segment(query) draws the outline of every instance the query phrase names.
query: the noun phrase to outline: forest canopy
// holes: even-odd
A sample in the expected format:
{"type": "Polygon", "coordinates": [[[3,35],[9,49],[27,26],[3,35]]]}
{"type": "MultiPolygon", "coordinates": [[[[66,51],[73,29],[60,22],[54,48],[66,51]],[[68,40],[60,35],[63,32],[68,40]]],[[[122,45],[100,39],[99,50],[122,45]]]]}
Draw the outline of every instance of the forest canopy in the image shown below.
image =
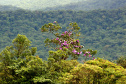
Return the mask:
{"type": "MultiPolygon", "coordinates": [[[[26,35],[29,39],[32,42],[31,47],[37,47],[37,54],[42,58],[45,60],[47,60],[49,54],[48,53],[49,48],[44,46],[44,41],[47,37],[47,35],[46,33],[42,33],[41,34],[40,29],[43,24],[49,23],[53,23],[51,22],[56,21],[62,26],[62,28],[60,32],[65,31],[65,29],[71,21],[72,22],[77,22],[81,29],[80,31],[81,35],[80,38],[80,42],[87,48],[89,47],[94,50],[98,50],[97,55],[95,56],[110,60],[115,60],[121,56],[123,56],[126,54],[125,50],[126,50],[125,46],[126,42],[125,40],[126,30],[126,9],[124,8],[120,8],[122,9],[110,10],[101,10],[85,11],[80,11],[64,10],[44,12],[42,11],[29,11],[25,10],[9,11],[0,12],[0,40],[0,51],[1,51],[7,46],[8,46],[12,45],[11,41],[19,34],[26,35]]],[[[51,36],[49,37],[53,39],[53,35],[47,34],[51,36]]],[[[81,58],[78,59],[81,61],[81,58]]]]}
{"type": "MultiPolygon", "coordinates": [[[[82,49],[84,48],[80,43],[79,39],[77,38],[81,35],[80,34],[79,32],[80,28],[76,22],[74,23],[70,23],[69,26],[66,31],[65,31],[61,33],[57,31],[62,28],[60,26],[55,20],[54,23],[49,23],[42,26],[41,30],[44,34],[46,32],[54,34],[55,38],[51,39],[47,38],[45,41],[46,46],[52,47],[55,49],[49,51],[49,56],[47,61],[43,60],[37,55],[35,55],[37,48],[35,47],[30,47],[31,41],[24,35],[18,34],[16,38],[12,40],[12,44],[11,46],[7,46],[0,54],[0,82],[3,84],[16,84],[14,83],[21,84],[25,84],[23,83],[30,84],[84,84],[98,84],[96,83],[103,84],[118,84],[123,83],[121,84],[126,84],[126,69],[119,65],[103,59],[101,58],[94,58],[94,56],[97,52],[97,51],[89,49],[82,49]],[[85,57],[85,61],[82,62],[84,63],[79,63],[77,60],[79,56],[85,57]],[[67,59],[70,55],[72,58],[68,60],[67,59]],[[87,61],[86,59],[88,56],[89,60],[87,61]],[[50,46],[53,45],[55,46],[50,46]]],[[[120,64],[119,62],[120,60],[117,62],[120,64]]]]}

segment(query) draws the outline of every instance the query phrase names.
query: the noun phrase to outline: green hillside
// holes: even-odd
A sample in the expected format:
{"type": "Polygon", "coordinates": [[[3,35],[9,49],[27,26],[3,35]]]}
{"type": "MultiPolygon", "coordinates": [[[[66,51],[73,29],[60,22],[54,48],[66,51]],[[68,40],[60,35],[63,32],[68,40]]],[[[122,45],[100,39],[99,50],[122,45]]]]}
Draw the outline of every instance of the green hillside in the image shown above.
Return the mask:
{"type": "Polygon", "coordinates": [[[0,5],[0,11],[12,11],[22,9],[20,8],[8,5],[0,5]]]}
{"type": "Polygon", "coordinates": [[[126,0],[120,0],[122,1],[118,0],[87,0],[85,1],[86,0],[75,3],[68,4],[63,6],[51,7],[45,9],[46,11],[49,10],[47,11],[52,10],[83,10],[87,11],[87,10],[102,9],[118,9],[118,8],[126,6],[126,0]]]}
{"type": "Polygon", "coordinates": [[[59,34],[58,30],[62,28],[59,25],[55,20],[53,23],[50,23],[43,25],[41,29],[42,33],[50,33],[54,34],[56,38],[50,39],[47,38],[45,42],[47,46],[48,45],[52,45],[55,49],[55,51],[50,50],[48,60],[44,60],[37,55],[35,55],[37,48],[35,47],[31,47],[30,49],[31,43],[31,41],[24,35],[22,35],[18,34],[12,41],[12,45],[10,46],[6,46],[6,47],[0,54],[0,83],[3,84],[121,84],[126,84],[126,58],[124,57],[121,58],[117,60],[117,64],[101,58],[94,58],[94,55],[98,52],[91,49],[83,49],[83,48],[82,44],[81,46],[79,38],[74,38],[80,34],[78,30],[80,30],[81,29],[76,22],[73,22],[69,24],[69,26],[66,31],[65,31],[60,34],[59,34]],[[77,62],[78,57],[81,57],[85,59],[80,64],[78,60],[77,62]],[[68,61],[67,57],[68,58],[71,57],[68,61]],[[80,55],[84,54],[83,55],[83,56],[80,55]],[[86,59],[88,58],[89,60],[86,59]]]}
{"type": "Polygon", "coordinates": [[[57,0],[1,0],[0,3],[0,5],[10,5],[22,8],[22,9],[26,9],[33,10],[42,9],[48,7],[58,6],[68,4],[72,2],[84,1],[82,0],[73,0],[75,1],[71,0],[59,0],[61,1],[57,0]]]}
{"type": "MultiPolygon", "coordinates": [[[[49,48],[44,46],[44,42],[45,38],[52,38],[54,37],[50,35],[45,33],[41,33],[41,29],[40,31],[41,26],[47,23],[51,23],[55,21],[57,21],[63,28],[63,32],[68,25],[68,23],[73,22],[77,22],[78,24],[81,28],[81,35],[80,40],[82,44],[83,45],[84,45],[86,49],[89,48],[93,49],[98,51],[96,55],[96,57],[100,57],[103,58],[110,60],[114,60],[123,55],[126,55],[126,51],[125,53],[126,47],[126,22],[126,9],[124,8],[120,8],[122,9],[110,10],[95,10],[87,12],[83,11],[73,11],[69,10],[65,11],[66,10],[58,11],[51,11],[47,12],[39,11],[35,11],[31,12],[31,11],[22,10],[12,11],[0,12],[0,40],[0,51],[1,51],[7,46],[11,45],[11,41],[18,35],[16,34],[22,34],[27,36],[32,43],[32,47],[37,47],[37,54],[35,55],[39,55],[42,58],[46,60],[48,56],[48,52],[49,48]]],[[[81,58],[78,59],[81,60],[81,58]]]]}
{"type": "Polygon", "coordinates": [[[51,0],[53,1],[49,0],[10,0],[12,1],[8,0],[1,0],[0,3],[0,5],[11,5],[17,7],[19,7],[23,9],[34,10],[42,10],[46,11],[53,10],[71,10],[69,9],[74,10],[87,10],[102,9],[117,9],[117,8],[126,6],[126,0],[59,0],[61,1],[57,0],[51,0]]]}

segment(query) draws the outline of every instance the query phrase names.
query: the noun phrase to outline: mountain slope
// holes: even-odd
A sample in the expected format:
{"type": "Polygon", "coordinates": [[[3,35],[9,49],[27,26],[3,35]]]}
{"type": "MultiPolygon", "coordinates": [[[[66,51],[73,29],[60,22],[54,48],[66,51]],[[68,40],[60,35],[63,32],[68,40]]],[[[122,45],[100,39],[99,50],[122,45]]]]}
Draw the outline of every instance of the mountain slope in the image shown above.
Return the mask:
{"type": "Polygon", "coordinates": [[[40,9],[41,10],[47,10],[45,11],[52,10],[62,10],[60,9],[68,10],[72,9],[73,10],[87,10],[102,9],[115,9],[121,7],[126,6],[126,0],[73,0],[75,1],[71,0],[1,0],[0,3],[2,5],[10,5],[18,7],[25,9],[36,10],[40,9]]]}
{"type": "Polygon", "coordinates": [[[3,6],[5,5],[0,5],[0,11],[12,11],[22,9],[20,8],[12,6],[8,5],[3,6]]]}
{"type": "Polygon", "coordinates": [[[82,1],[75,3],[68,4],[64,6],[60,6],[51,8],[52,7],[49,8],[44,9],[47,11],[48,10],[62,10],[60,9],[65,10],[87,10],[102,9],[115,9],[126,6],[126,0],[85,0],[87,1],[82,1]]]}
{"type": "MultiPolygon", "coordinates": [[[[73,11],[69,10],[65,11],[66,10],[58,11],[51,11],[47,12],[39,11],[32,11],[20,10],[12,11],[0,12],[0,51],[1,51],[7,46],[11,45],[12,39],[14,39],[17,35],[18,34],[22,34],[27,36],[32,43],[32,47],[37,47],[37,55],[46,60],[46,59],[48,56],[48,50],[50,50],[49,48],[44,46],[44,40],[47,38],[53,38],[52,34],[42,33],[40,29],[42,25],[56,21],[61,25],[63,29],[61,30],[65,31],[67,29],[65,29],[71,21],[72,22],[77,22],[81,29],[81,37],[79,38],[81,43],[81,44],[85,46],[84,49],[86,49],[90,48],[98,51],[96,57],[104,57],[105,59],[112,60],[116,59],[120,56],[126,55],[126,12],[126,8],[120,8],[122,9],[110,10],[103,10],[83,11],[73,11]]],[[[80,60],[84,59],[83,58],[83,56],[81,56],[80,60]]]]}
{"type": "Polygon", "coordinates": [[[40,9],[44,9],[42,8],[49,7],[56,6],[68,4],[72,2],[76,2],[81,1],[83,0],[74,0],[76,1],[70,0],[0,0],[0,4],[3,5],[10,5],[18,7],[25,9],[35,10],[40,9]]]}

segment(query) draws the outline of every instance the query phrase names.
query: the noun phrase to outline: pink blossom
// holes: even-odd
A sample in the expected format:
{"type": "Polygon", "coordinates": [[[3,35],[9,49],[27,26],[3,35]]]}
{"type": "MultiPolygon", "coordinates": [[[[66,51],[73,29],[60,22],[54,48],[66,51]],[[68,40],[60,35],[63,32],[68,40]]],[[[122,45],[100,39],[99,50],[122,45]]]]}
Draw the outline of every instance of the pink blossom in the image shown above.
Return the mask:
{"type": "Polygon", "coordinates": [[[64,45],[68,46],[67,41],[64,41],[63,45],[64,45]]]}
{"type": "Polygon", "coordinates": [[[59,38],[56,38],[56,40],[59,40],[59,38]]]}
{"type": "Polygon", "coordinates": [[[69,33],[69,37],[71,34],[73,33],[69,33]]]}
{"type": "Polygon", "coordinates": [[[60,46],[64,46],[63,45],[67,46],[70,45],[65,42],[60,44],[62,45],[60,46]]]}
{"type": "Polygon", "coordinates": [[[70,43],[73,44],[73,42],[70,43]]]}
{"type": "Polygon", "coordinates": [[[66,43],[67,43],[67,41],[63,42],[66,43]]]}
{"type": "Polygon", "coordinates": [[[93,61],[95,58],[96,57],[93,57],[93,61]]]}
{"type": "Polygon", "coordinates": [[[86,56],[86,54],[83,55],[86,56]]]}
{"type": "Polygon", "coordinates": [[[60,39],[59,42],[61,43],[60,39]]]}
{"type": "Polygon", "coordinates": [[[56,23],[56,21],[52,22],[55,23],[56,23]]]}
{"type": "Polygon", "coordinates": [[[89,53],[87,54],[91,53],[87,51],[84,53],[89,53]]]}
{"type": "Polygon", "coordinates": [[[67,32],[68,31],[65,31],[65,35],[67,32]]]}
{"type": "Polygon", "coordinates": [[[67,43],[63,43],[63,45],[69,45],[67,43]]]}
{"type": "Polygon", "coordinates": [[[88,56],[91,57],[91,55],[88,56]]]}
{"type": "Polygon", "coordinates": [[[82,51],[79,53],[82,54],[82,51]]]}
{"type": "Polygon", "coordinates": [[[77,54],[80,54],[78,51],[77,54]]]}
{"type": "Polygon", "coordinates": [[[74,45],[74,47],[78,47],[80,46],[74,45]]]}
{"type": "Polygon", "coordinates": [[[58,48],[61,49],[62,51],[62,48],[58,48]]]}
{"type": "Polygon", "coordinates": [[[76,41],[79,43],[79,40],[76,41]]]}
{"type": "Polygon", "coordinates": [[[65,34],[60,34],[63,35],[65,34]]]}
{"type": "Polygon", "coordinates": [[[61,46],[63,46],[63,43],[61,43],[61,46]]]}
{"type": "Polygon", "coordinates": [[[75,54],[77,53],[77,52],[74,48],[72,52],[75,54]]]}

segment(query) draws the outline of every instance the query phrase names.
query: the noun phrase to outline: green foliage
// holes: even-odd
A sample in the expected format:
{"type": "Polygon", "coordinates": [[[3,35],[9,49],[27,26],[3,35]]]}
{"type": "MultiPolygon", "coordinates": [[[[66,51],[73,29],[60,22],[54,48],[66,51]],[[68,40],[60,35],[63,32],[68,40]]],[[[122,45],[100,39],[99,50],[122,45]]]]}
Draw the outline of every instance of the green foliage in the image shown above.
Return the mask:
{"type": "Polygon", "coordinates": [[[21,80],[25,78],[27,80],[34,81],[33,78],[37,76],[38,77],[45,74],[47,72],[46,67],[47,67],[46,63],[43,62],[42,59],[37,56],[35,57],[31,56],[27,56],[25,60],[23,60],[17,64],[22,67],[18,67],[15,71],[16,73],[19,77],[20,78],[16,81],[21,82],[23,81],[21,80]],[[22,81],[19,81],[20,80],[22,81]]]}
{"type": "Polygon", "coordinates": [[[86,55],[85,62],[88,56],[91,57],[91,55],[95,55],[97,52],[96,50],[94,51],[90,49],[84,50],[82,50],[83,46],[84,45],[80,45],[79,39],[75,39],[78,38],[79,38],[80,34],[79,29],[80,31],[80,28],[76,22],[73,22],[69,24],[69,27],[67,27],[67,31],[60,33],[62,34],[57,33],[58,30],[61,29],[61,28],[57,22],[55,20],[53,23],[49,23],[44,25],[43,27],[42,25],[41,31],[44,32],[48,32],[54,34],[54,35],[56,38],[51,39],[51,40],[47,38],[45,41],[45,45],[53,48],[57,51],[55,52],[51,51],[49,52],[49,56],[50,56],[55,59],[55,63],[57,61],[63,60],[62,59],[66,60],[70,55],[72,58],[73,59],[78,59],[78,58],[82,52],[83,51],[85,57],[86,55]]]}
{"type": "Polygon", "coordinates": [[[16,38],[11,42],[13,43],[15,50],[14,48],[15,56],[18,58],[23,58],[28,55],[30,56],[31,54],[31,50],[28,49],[30,45],[31,41],[29,41],[27,37],[24,35],[20,35],[18,34],[16,38]]]}
{"type": "MultiPolygon", "coordinates": [[[[28,84],[35,83],[68,83],[76,84],[91,83],[98,84],[96,83],[103,84],[121,84],[119,83],[125,84],[126,82],[125,80],[126,76],[126,70],[122,67],[118,65],[107,60],[104,60],[100,58],[93,60],[86,61],[84,64],[80,64],[77,60],[65,60],[70,56],[76,59],[79,57],[82,61],[84,56],[74,54],[75,50],[80,53],[81,48],[73,46],[75,45],[83,47],[80,44],[80,42],[85,45],[85,48],[90,47],[91,49],[82,50],[83,54],[88,58],[91,53],[91,58],[97,51],[93,50],[92,49],[96,49],[98,50],[97,56],[101,57],[105,57],[105,59],[115,59],[119,56],[125,53],[125,46],[124,48],[125,42],[125,9],[119,9],[117,10],[113,10],[109,11],[103,10],[96,10],[88,12],[78,11],[80,12],[70,11],[65,11],[45,12],[33,12],[20,10],[12,12],[0,12],[1,27],[0,28],[0,36],[2,36],[0,42],[1,42],[0,46],[3,48],[7,45],[12,45],[6,47],[0,54],[0,83],[7,84],[24,83],[28,84]],[[43,34],[39,34],[38,28],[42,24],[49,22],[53,22],[55,19],[63,25],[62,29],[57,22],[55,23],[50,23],[42,27],[43,32],[49,31],[49,33],[43,34]],[[27,33],[27,34],[33,42],[32,48],[29,48],[31,41],[24,35],[17,35],[20,32],[27,33]],[[36,52],[37,48],[33,46],[33,45],[38,47],[39,51],[37,51],[41,57],[45,59],[48,58],[48,60],[44,61],[37,56],[33,56],[36,52]],[[70,25],[64,24],[68,22],[76,20],[82,28],[81,30],[76,23],[70,23],[70,25]],[[53,47],[51,49],[44,47],[44,39],[48,36],[53,40],[48,39],[45,41],[45,45],[53,47]],[[58,37],[65,45],[62,46],[62,51],[60,45],[58,40],[54,36],[58,37]],[[62,32],[67,25],[69,30],[66,32],[62,32]],[[8,43],[13,37],[17,36],[12,42],[12,44],[8,43]],[[75,31],[70,35],[69,37],[70,31],[75,31]],[[70,48],[66,48],[68,43],[70,48]],[[41,22],[40,18],[41,16],[43,20],[41,22]],[[80,35],[79,30],[80,29],[82,36],[80,35]],[[49,51],[49,59],[48,56],[47,51],[49,51]],[[62,31],[57,32],[60,28],[62,31]],[[69,42],[73,41],[73,45],[69,42]],[[52,19],[51,17],[57,17],[52,19]],[[62,19],[61,17],[67,17],[62,19]],[[19,29],[16,29],[17,25],[19,29]],[[64,33],[64,36],[60,35],[64,33]],[[68,40],[65,44],[65,40],[68,40]],[[37,18],[33,18],[33,16],[36,17],[37,18]],[[52,32],[54,35],[52,37],[52,32]]],[[[125,60],[120,59],[118,63],[119,64],[125,65],[125,60]]]]}
{"type": "MultiPolygon", "coordinates": [[[[68,53],[68,49],[63,47],[65,49],[55,49],[55,51],[49,51],[49,57],[47,61],[43,61],[39,56],[31,56],[34,55],[37,49],[36,47],[29,48],[31,42],[28,39],[25,35],[21,35],[19,34],[13,41],[13,45],[11,46],[7,46],[0,54],[0,82],[3,84],[13,84],[17,83],[22,84],[40,84],[38,83],[45,84],[84,84],[120,84],[120,83],[124,84],[126,83],[125,78],[126,80],[126,70],[122,67],[118,65],[107,60],[106,60],[99,58],[92,60],[85,61],[84,64],[79,63],[77,60],[66,60],[65,58],[71,54],[68,53]]],[[[91,50],[93,49],[86,49],[88,50],[83,50],[83,54],[84,52],[86,57],[87,56],[90,54],[95,55],[96,51],[91,50]]],[[[74,41],[77,41],[79,44],[79,39],[78,39],[74,41]]],[[[62,37],[65,41],[67,39],[63,37],[62,37]]],[[[56,43],[56,39],[54,42],[56,43]]],[[[63,34],[65,34],[64,31],[63,34]]]]}
{"type": "MultiPolygon", "coordinates": [[[[63,76],[64,73],[69,72],[70,72],[71,68],[72,69],[80,63],[76,61],[78,60],[63,60],[55,62],[50,62],[51,59],[49,57],[48,64],[48,69],[49,67],[48,71],[50,71],[45,75],[48,75],[48,79],[49,77],[53,82],[58,83],[60,82],[58,78],[63,76]]],[[[54,60],[53,57],[52,59],[54,60]]]]}
{"type": "Polygon", "coordinates": [[[73,69],[69,72],[71,73],[65,73],[63,77],[64,78],[58,78],[63,81],[61,82],[65,82],[63,83],[67,84],[65,83],[70,84],[68,83],[75,84],[82,84],[82,83],[86,84],[90,84],[98,82],[99,80],[101,76],[101,74],[103,74],[102,68],[101,68],[97,66],[92,66],[94,65],[89,66],[88,64],[80,64],[78,65],[73,69]],[[96,78],[96,81],[95,78],[96,77],[98,77],[100,77],[98,78],[96,78]]]}
{"type": "Polygon", "coordinates": [[[122,66],[122,67],[126,68],[126,56],[123,56],[117,59],[117,64],[122,66]]]}
{"type": "Polygon", "coordinates": [[[46,63],[43,62],[42,59],[37,56],[35,57],[31,55],[34,55],[37,49],[38,48],[33,47],[30,49],[29,47],[31,42],[29,40],[25,35],[20,35],[19,33],[15,39],[14,39],[12,43],[13,43],[13,46],[7,46],[0,54],[0,65],[1,63],[0,68],[1,66],[0,73],[0,78],[2,83],[19,83],[24,82],[24,84],[27,80],[27,83],[33,82],[33,80],[32,80],[35,76],[39,76],[46,73],[46,67],[47,67],[46,63]]]}
{"type": "Polygon", "coordinates": [[[34,78],[33,79],[34,83],[40,84],[38,83],[43,84],[56,84],[54,83],[49,79],[45,79],[45,77],[36,77],[34,78]]]}
{"type": "MultiPolygon", "coordinates": [[[[52,23],[47,23],[49,24],[45,24],[44,27],[43,25],[41,29],[43,33],[44,32],[50,31],[48,32],[53,33],[55,31],[57,31],[62,28],[58,25],[60,24],[56,24],[56,25],[52,23]]],[[[55,23],[57,23],[56,21],[55,23]]]]}
{"type": "Polygon", "coordinates": [[[102,68],[103,70],[103,74],[105,74],[101,77],[103,77],[102,81],[106,81],[106,83],[116,83],[116,81],[120,81],[119,77],[120,79],[121,77],[126,75],[126,71],[123,67],[119,66],[118,65],[107,60],[104,60],[100,58],[97,58],[99,59],[95,59],[94,61],[87,61],[86,64],[96,65],[102,68]]]}
{"type": "Polygon", "coordinates": [[[85,1],[82,0],[76,3],[75,2],[73,3],[61,6],[62,5],[59,6],[47,8],[45,8],[45,11],[58,10],[77,10],[75,11],[81,10],[86,11],[100,9],[105,9],[110,10],[111,9],[115,9],[126,6],[126,1],[124,0],[119,1],[121,0],[85,0],[87,1],[83,0],[85,1]]]}
{"type": "MultiPolygon", "coordinates": [[[[94,50],[98,50],[97,55],[97,57],[103,58],[110,60],[116,60],[118,57],[123,56],[126,54],[125,49],[126,51],[125,44],[125,40],[126,34],[125,30],[126,26],[126,15],[125,17],[126,8],[119,8],[121,9],[111,10],[102,10],[84,11],[74,11],[70,10],[54,11],[42,12],[44,11],[34,11],[22,10],[12,11],[0,12],[0,53],[6,46],[10,46],[12,45],[11,41],[18,35],[16,34],[22,34],[27,36],[32,43],[31,47],[37,47],[37,51],[36,54],[37,54],[42,58],[45,60],[47,60],[48,56],[49,56],[47,51],[52,50],[49,48],[44,46],[44,40],[47,38],[51,39],[55,36],[50,33],[41,33],[40,30],[43,24],[50,23],[51,23],[54,21],[55,21],[59,22],[62,27],[61,31],[59,31],[60,33],[66,30],[65,28],[69,26],[68,23],[75,22],[77,22],[81,29],[80,30],[81,35],[80,36],[80,37],[76,39],[80,39],[81,45],[84,45],[86,49],[90,48],[94,50]]],[[[80,56],[79,61],[82,61],[83,58],[82,59],[80,56]]]]}
{"type": "Polygon", "coordinates": [[[116,83],[117,84],[121,84],[119,83],[123,84],[126,84],[126,76],[123,76],[117,80],[116,83]]]}
{"type": "Polygon", "coordinates": [[[126,70],[122,67],[115,64],[107,60],[104,60],[100,58],[94,60],[90,60],[88,61],[84,63],[86,64],[79,64],[68,72],[63,75],[64,76],[59,78],[59,79],[61,82],[67,84],[65,83],[70,84],[70,83],[73,84],[83,84],[81,83],[88,84],[98,84],[96,83],[101,84],[117,84],[121,83],[121,82],[125,84],[126,82],[125,83],[126,70]]]}

